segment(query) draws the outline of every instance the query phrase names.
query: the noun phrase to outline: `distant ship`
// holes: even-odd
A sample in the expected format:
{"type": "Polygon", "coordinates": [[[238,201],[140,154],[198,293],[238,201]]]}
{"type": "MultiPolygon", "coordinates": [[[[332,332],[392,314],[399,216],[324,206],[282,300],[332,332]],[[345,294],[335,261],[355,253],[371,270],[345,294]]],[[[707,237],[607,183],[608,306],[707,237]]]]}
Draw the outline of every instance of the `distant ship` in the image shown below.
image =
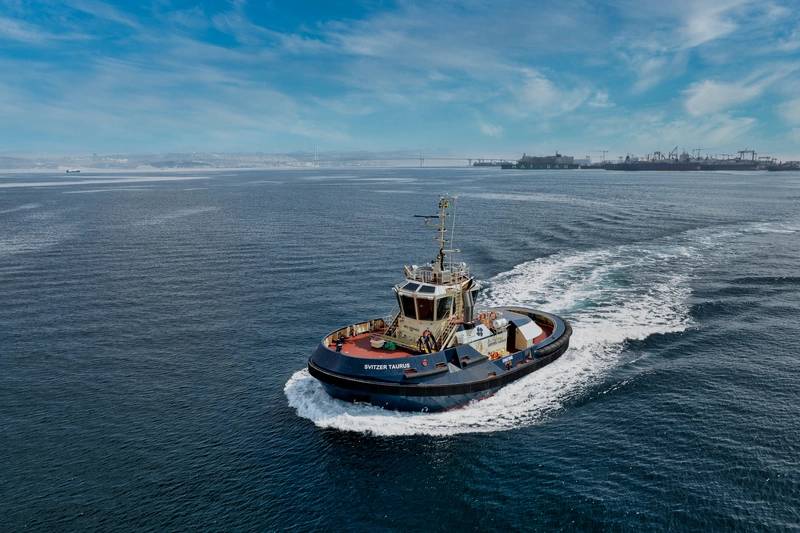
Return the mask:
{"type": "Polygon", "coordinates": [[[501,165],[503,169],[578,169],[582,166],[575,162],[574,157],[570,156],[565,156],[557,152],[551,156],[529,156],[525,154],[515,164],[507,163],[501,165]]]}
{"type": "Polygon", "coordinates": [[[73,170],[67,169],[66,172],[66,174],[72,174],[79,173],[82,171],[80,170],[73,170]]]}
{"type": "Polygon", "coordinates": [[[787,161],[783,162],[774,164],[767,167],[767,170],[772,171],[800,171],[800,161],[787,161]]]}
{"type": "Polygon", "coordinates": [[[308,370],[331,396],[345,401],[366,403],[392,410],[433,412],[454,408],[492,395],[502,387],[553,362],[567,350],[572,330],[565,320],[549,313],[520,306],[475,308],[474,300],[480,286],[465,264],[446,259],[446,255],[456,252],[447,238],[447,218],[456,219],[448,212],[452,207],[453,198],[442,197],[439,202],[439,214],[422,218],[438,220],[439,250],[436,259],[429,264],[404,266],[404,280],[393,287],[398,309],[388,317],[368,320],[341,327],[324,337],[308,361],[308,370]]]}
{"type": "Polygon", "coordinates": [[[511,162],[503,160],[487,160],[479,159],[479,160],[472,162],[470,166],[477,167],[502,167],[505,165],[513,164],[511,162]]]}

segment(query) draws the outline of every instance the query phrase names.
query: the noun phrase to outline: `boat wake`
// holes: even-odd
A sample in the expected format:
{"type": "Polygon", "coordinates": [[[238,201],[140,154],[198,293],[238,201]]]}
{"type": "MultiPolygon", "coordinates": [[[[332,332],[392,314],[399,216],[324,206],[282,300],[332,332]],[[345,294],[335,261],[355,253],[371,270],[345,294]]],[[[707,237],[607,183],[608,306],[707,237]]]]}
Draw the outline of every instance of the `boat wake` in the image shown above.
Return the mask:
{"type": "Polygon", "coordinates": [[[611,248],[558,254],[523,263],[489,280],[480,300],[482,305],[496,306],[517,304],[535,307],[563,316],[571,322],[574,330],[569,350],[557,361],[503,388],[490,398],[472,403],[462,408],[440,413],[407,413],[388,411],[373,406],[348,403],[329,397],[319,383],[304,370],[297,371],[287,382],[284,389],[290,406],[320,427],[382,435],[451,435],[460,433],[501,431],[537,423],[553,415],[567,402],[583,394],[620,361],[626,341],[644,339],[652,335],[684,331],[690,324],[690,280],[695,269],[720,251],[724,252],[733,238],[758,228],[740,228],[734,230],[721,228],[689,231],[675,236],[650,242],[616,246],[611,248]]]}

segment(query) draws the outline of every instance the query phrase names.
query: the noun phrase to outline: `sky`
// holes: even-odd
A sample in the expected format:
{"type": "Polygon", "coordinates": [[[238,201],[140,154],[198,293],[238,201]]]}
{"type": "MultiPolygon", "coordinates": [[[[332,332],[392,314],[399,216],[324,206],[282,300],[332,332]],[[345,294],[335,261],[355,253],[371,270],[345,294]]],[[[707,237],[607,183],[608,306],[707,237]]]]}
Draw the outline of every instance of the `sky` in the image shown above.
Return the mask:
{"type": "Polygon", "coordinates": [[[601,149],[612,155],[701,148],[713,154],[751,147],[764,154],[800,158],[800,6],[797,0],[748,0],[479,1],[242,1],[222,2],[62,0],[58,1],[0,0],[0,153],[292,152],[298,151],[408,150],[488,157],[522,153],[562,153],[599,158],[601,149]]]}

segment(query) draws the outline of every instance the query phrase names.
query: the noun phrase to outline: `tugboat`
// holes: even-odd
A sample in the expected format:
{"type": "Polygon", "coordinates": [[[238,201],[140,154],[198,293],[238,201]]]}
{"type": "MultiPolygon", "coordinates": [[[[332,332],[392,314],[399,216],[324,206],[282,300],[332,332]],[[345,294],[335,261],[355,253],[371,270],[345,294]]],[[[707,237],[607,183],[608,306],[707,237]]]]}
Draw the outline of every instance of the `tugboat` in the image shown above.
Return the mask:
{"type": "Polygon", "coordinates": [[[504,386],[554,361],[567,350],[572,330],[567,321],[555,315],[521,306],[478,308],[474,303],[481,284],[471,275],[467,264],[449,259],[457,252],[448,238],[448,219],[454,220],[454,198],[441,197],[438,215],[424,216],[425,220],[437,220],[439,250],[435,259],[428,265],[408,265],[404,267],[404,280],[393,287],[397,302],[396,310],[386,318],[376,318],[342,327],[324,337],[308,361],[308,370],[322,385],[330,396],[349,402],[367,403],[390,410],[432,412],[447,410],[490,396],[504,386]]]}

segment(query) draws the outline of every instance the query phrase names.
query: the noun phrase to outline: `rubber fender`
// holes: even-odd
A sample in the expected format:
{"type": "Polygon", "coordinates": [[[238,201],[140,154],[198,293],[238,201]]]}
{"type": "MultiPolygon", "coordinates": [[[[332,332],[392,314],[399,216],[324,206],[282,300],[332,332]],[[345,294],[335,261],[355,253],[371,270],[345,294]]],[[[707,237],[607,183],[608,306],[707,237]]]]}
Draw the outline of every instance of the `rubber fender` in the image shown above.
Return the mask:
{"type": "Polygon", "coordinates": [[[572,333],[571,325],[566,321],[564,321],[565,327],[564,333],[556,340],[541,349],[535,351],[535,355],[538,357],[544,357],[559,350],[564,344],[568,343],[572,333]]]}

